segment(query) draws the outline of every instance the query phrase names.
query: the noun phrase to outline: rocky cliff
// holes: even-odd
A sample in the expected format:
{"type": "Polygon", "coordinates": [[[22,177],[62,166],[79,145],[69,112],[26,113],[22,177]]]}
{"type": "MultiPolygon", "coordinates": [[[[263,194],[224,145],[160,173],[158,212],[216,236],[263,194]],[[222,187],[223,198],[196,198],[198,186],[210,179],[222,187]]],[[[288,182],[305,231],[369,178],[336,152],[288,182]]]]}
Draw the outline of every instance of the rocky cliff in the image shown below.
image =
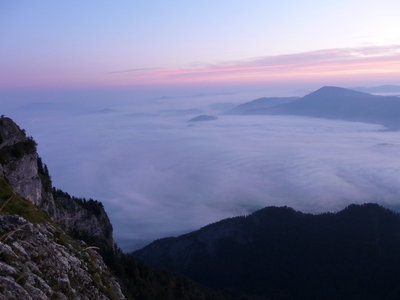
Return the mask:
{"type": "Polygon", "coordinates": [[[104,209],[102,203],[92,199],[87,200],[74,197],[58,189],[53,189],[53,195],[57,209],[57,217],[66,231],[76,238],[82,239],[108,251],[115,251],[115,247],[113,237],[113,229],[107,214],[104,209]]]}
{"type": "Polygon", "coordinates": [[[65,229],[69,234],[82,239],[88,238],[98,246],[105,247],[112,250],[114,249],[114,242],[112,236],[112,226],[104,209],[101,203],[93,200],[88,201],[73,197],[59,190],[53,189],[47,166],[43,164],[36,150],[36,143],[31,137],[27,137],[24,131],[17,126],[10,118],[0,118],[0,176],[4,177],[10,184],[15,192],[27,199],[45,211],[65,229]]]}
{"type": "Polygon", "coordinates": [[[47,166],[43,164],[36,150],[36,143],[9,118],[0,118],[0,299],[125,299],[118,283],[106,266],[101,256],[94,250],[99,250],[94,245],[103,247],[102,251],[115,252],[112,234],[112,226],[101,204],[97,201],[74,198],[63,192],[53,188],[47,166]],[[80,240],[86,240],[89,244],[80,240]]]}
{"type": "Polygon", "coordinates": [[[33,203],[39,206],[43,205],[45,201],[50,203],[46,204],[48,211],[54,210],[54,201],[46,195],[42,194],[43,188],[40,176],[38,170],[38,156],[36,150],[36,144],[33,139],[26,136],[24,131],[19,128],[10,118],[0,118],[0,175],[6,178],[15,191],[33,203]]]}

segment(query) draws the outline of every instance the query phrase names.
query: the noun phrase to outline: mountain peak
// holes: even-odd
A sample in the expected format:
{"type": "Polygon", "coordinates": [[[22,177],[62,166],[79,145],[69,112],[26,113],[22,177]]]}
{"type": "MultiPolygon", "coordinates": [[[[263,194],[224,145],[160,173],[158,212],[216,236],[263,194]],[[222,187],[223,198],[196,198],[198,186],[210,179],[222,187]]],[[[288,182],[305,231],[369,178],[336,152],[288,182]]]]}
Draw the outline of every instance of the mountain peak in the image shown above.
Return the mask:
{"type": "Polygon", "coordinates": [[[322,96],[361,96],[370,95],[367,93],[361,92],[350,89],[340,87],[332,86],[324,86],[319,89],[305,96],[306,97],[311,96],[309,95],[322,96]]]}
{"type": "Polygon", "coordinates": [[[27,139],[24,131],[20,129],[18,125],[11,119],[7,117],[1,116],[0,119],[0,145],[3,146],[10,145],[14,144],[18,142],[24,141],[27,139]]]}

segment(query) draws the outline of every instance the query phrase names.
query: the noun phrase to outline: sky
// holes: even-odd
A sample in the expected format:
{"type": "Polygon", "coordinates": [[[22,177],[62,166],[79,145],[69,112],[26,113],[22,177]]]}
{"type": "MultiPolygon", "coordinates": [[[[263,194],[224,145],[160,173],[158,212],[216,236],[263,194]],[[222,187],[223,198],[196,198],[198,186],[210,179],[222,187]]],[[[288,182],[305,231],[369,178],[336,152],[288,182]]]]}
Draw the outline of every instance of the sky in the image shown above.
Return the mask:
{"type": "Polygon", "coordinates": [[[332,83],[338,84],[355,83],[362,85],[397,83],[400,74],[400,2],[396,0],[366,1],[357,0],[321,1],[306,0],[260,1],[221,0],[189,1],[178,0],[164,1],[114,1],[92,0],[83,1],[21,0],[6,1],[0,2],[0,89],[5,90],[53,89],[150,88],[157,86],[167,86],[171,87],[219,85],[223,86],[252,85],[275,85],[285,83],[314,86],[332,83]]]}

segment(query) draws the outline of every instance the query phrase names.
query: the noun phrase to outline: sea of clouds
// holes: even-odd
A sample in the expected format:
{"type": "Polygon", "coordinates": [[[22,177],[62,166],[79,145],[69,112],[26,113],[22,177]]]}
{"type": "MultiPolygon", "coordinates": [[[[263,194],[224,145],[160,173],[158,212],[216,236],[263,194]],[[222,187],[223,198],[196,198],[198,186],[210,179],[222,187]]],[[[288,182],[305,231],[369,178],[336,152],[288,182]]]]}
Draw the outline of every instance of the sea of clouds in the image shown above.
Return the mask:
{"type": "Polygon", "coordinates": [[[171,97],[140,95],[126,94],[67,94],[62,97],[51,94],[33,97],[9,95],[3,96],[2,111],[12,118],[38,141],[40,154],[48,165],[55,186],[79,197],[93,198],[103,202],[113,224],[116,241],[127,251],[138,248],[155,239],[187,232],[223,218],[250,213],[255,210],[269,205],[288,206],[306,212],[336,211],[351,203],[377,202],[390,207],[400,207],[400,132],[386,130],[379,125],[288,116],[238,116],[220,115],[216,121],[188,123],[189,119],[201,113],[218,114],[236,103],[252,100],[252,95],[246,96],[228,93],[171,97]]]}

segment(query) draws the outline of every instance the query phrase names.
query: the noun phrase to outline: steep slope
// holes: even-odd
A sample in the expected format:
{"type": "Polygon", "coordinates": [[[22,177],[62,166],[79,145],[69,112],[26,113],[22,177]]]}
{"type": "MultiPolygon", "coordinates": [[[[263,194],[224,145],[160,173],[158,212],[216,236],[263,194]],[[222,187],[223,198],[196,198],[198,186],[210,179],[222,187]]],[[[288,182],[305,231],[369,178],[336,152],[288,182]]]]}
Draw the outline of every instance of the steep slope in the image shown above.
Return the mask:
{"type": "Polygon", "coordinates": [[[232,110],[242,114],[262,114],[285,115],[296,115],[332,119],[381,124],[392,129],[400,129],[400,97],[390,96],[377,96],[366,93],[343,88],[326,86],[301,98],[281,104],[263,108],[256,105],[258,100],[243,104],[232,110]],[[248,106],[252,109],[242,110],[248,106]]]}
{"type": "Polygon", "coordinates": [[[400,277],[400,216],[375,204],[367,204],[360,206],[353,205],[340,212],[317,215],[305,214],[286,207],[268,207],[245,217],[237,217],[221,221],[180,237],[161,239],[134,253],[143,262],[185,275],[209,286],[267,297],[271,299],[398,299],[400,295],[400,288],[398,284],[400,277]]]}
{"type": "Polygon", "coordinates": [[[42,223],[34,224],[17,215],[0,215],[1,240],[0,245],[0,299],[114,299],[125,299],[120,287],[97,252],[90,249],[84,244],[73,240],[57,227],[49,223],[42,223]]]}

